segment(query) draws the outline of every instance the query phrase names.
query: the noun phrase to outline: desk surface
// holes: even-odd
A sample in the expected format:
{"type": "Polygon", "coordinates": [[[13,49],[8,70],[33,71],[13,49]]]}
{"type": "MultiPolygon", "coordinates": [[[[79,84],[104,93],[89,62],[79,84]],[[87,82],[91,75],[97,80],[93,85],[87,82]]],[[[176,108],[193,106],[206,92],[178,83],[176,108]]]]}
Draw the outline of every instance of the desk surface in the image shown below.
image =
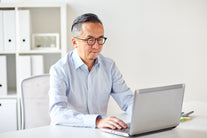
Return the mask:
{"type": "MultiPolygon", "coordinates": [[[[190,103],[185,103],[183,106],[183,111],[189,111],[193,110],[196,112],[192,115],[192,119],[188,121],[181,123],[180,124],[177,128],[170,130],[157,133],[150,134],[139,136],[139,138],[192,138],[206,138],[207,136],[207,111],[206,109],[207,105],[207,101],[206,103],[202,102],[188,102],[190,103]]],[[[61,126],[46,126],[42,127],[30,129],[18,131],[1,133],[0,138],[13,138],[11,137],[20,138],[72,138],[103,138],[108,137],[113,138],[117,138],[121,137],[116,135],[110,134],[103,132],[98,129],[88,128],[73,127],[61,126]]]]}

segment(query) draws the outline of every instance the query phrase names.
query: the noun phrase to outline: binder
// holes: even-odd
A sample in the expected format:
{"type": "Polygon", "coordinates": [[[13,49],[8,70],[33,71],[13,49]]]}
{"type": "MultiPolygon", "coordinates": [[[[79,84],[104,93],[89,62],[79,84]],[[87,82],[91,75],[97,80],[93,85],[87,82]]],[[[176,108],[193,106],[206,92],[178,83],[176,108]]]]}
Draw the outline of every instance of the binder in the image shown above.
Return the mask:
{"type": "Polygon", "coordinates": [[[4,96],[7,95],[7,67],[6,60],[6,56],[0,56],[0,66],[1,64],[0,71],[0,96],[4,96]]]}
{"type": "Polygon", "coordinates": [[[18,71],[19,75],[19,81],[17,82],[21,83],[22,80],[31,76],[31,57],[29,56],[19,56],[18,60],[19,62],[19,67],[18,71]]]}
{"type": "Polygon", "coordinates": [[[0,107],[0,123],[1,121],[0,129],[0,133],[8,131],[16,131],[17,129],[17,119],[18,121],[17,114],[17,99],[7,98],[2,98],[4,99],[0,99],[1,106],[0,107]]]}
{"type": "Polygon", "coordinates": [[[31,64],[32,62],[31,66],[32,64],[31,70],[32,68],[32,75],[39,75],[44,74],[43,57],[42,55],[34,55],[36,56],[31,56],[31,64]]]}
{"type": "Polygon", "coordinates": [[[18,40],[20,45],[19,50],[22,51],[28,50],[32,49],[30,47],[30,11],[28,10],[20,10],[18,11],[19,23],[19,40],[18,40]]]}
{"type": "Polygon", "coordinates": [[[18,58],[19,64],[19,82],[20,82],[24,79],[29,77],[33,75],[37,75],[44,74],[44,70],[43,57],[42,55],[34,55],[32,56],[19,56],[19,60],[18,58]]]}
{"type": "Polygon", "coordinates": [[[4,28],[3,30],[4,34],[3,32],[4,38],[4,50],[7,51],[14,51],[16,46],[15,47],[16,42],[14,41],[16,41],[15,36],[15,11],[13,10],[6,10],[4,11],[3,12],[3,24],[4,28]]]}
{"type": "Polygon", "coordinates": [[[3,51],[4,50],[3,45],[3,12],[4,11],[0,10],[0,51],[3,51]]]}

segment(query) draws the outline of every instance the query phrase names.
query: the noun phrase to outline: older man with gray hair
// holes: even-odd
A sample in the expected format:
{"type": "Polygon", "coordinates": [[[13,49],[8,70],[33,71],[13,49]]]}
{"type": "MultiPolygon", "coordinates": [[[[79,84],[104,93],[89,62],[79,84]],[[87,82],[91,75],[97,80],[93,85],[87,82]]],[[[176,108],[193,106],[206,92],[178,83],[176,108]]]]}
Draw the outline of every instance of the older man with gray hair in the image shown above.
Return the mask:
{"type": "Polygon", "coordinates": [[[121,109],[126,112],[131,113],[133,101],[133,95],[131,91],[128,87],[123,79],[122,75],[118,69],[115,63],[112,59],[105,57],[101,53],[103,46],[107,39],[104,35],[104,30],[103,25],[99,18],[95,14],[87,13],[89,14],[84,14],[75,19],[71,28],[72,34],[72,43],[75,49],[69,53],[50,68],[50,89],[49,91],[50,107],[51,124],[67,125],[72,126],[79,126],[86,127],[120,129],[127,128],[127,124],[119,118],[112,116],[104,118],[102,117],[106,115],[108,103],[110,95],[115,99],[121,109]]]}

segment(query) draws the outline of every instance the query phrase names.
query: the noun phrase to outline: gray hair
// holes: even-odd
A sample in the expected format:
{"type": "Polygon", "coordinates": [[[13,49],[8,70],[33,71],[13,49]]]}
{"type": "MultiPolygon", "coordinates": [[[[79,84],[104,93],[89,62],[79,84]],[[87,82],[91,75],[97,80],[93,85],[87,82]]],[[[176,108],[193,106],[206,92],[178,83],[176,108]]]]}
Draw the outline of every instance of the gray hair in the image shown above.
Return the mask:
{"type": "Polygon", "coordinates": [[[71,28],[72,36],[73,37],[77,37],[82,33],[81,31],[82,23],[89,22],[95,23],[99,23],[103,26],[102,22],[101,21],[98,17],[98,16],[92,13],[88,13],[84,14],[78,17],[74,20],[71,28]]]}

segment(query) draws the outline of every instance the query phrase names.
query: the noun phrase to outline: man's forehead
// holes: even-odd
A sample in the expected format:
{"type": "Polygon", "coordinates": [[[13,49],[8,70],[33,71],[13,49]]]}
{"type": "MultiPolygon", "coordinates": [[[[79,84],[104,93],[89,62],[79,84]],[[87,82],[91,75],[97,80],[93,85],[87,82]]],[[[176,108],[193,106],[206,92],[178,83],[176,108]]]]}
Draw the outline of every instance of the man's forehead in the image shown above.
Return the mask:
{"type": "Polygon", "coordinates": [[[103,26],[99,23],[95,23],[85,22],[87,23],[83,23],[81,28],[82,34],[83,35],[86,37],[100,37],[104,35],[104,31],[103,26]]]}
{"type": "Polygon", "coordinates": [[[103,26],[99,23],[86,22],[82,24],[81,29],[84,30],[89,30],[87,31],[95,30],[99,29],[100,31],[100,29],[103,30],[103,26]]]}

